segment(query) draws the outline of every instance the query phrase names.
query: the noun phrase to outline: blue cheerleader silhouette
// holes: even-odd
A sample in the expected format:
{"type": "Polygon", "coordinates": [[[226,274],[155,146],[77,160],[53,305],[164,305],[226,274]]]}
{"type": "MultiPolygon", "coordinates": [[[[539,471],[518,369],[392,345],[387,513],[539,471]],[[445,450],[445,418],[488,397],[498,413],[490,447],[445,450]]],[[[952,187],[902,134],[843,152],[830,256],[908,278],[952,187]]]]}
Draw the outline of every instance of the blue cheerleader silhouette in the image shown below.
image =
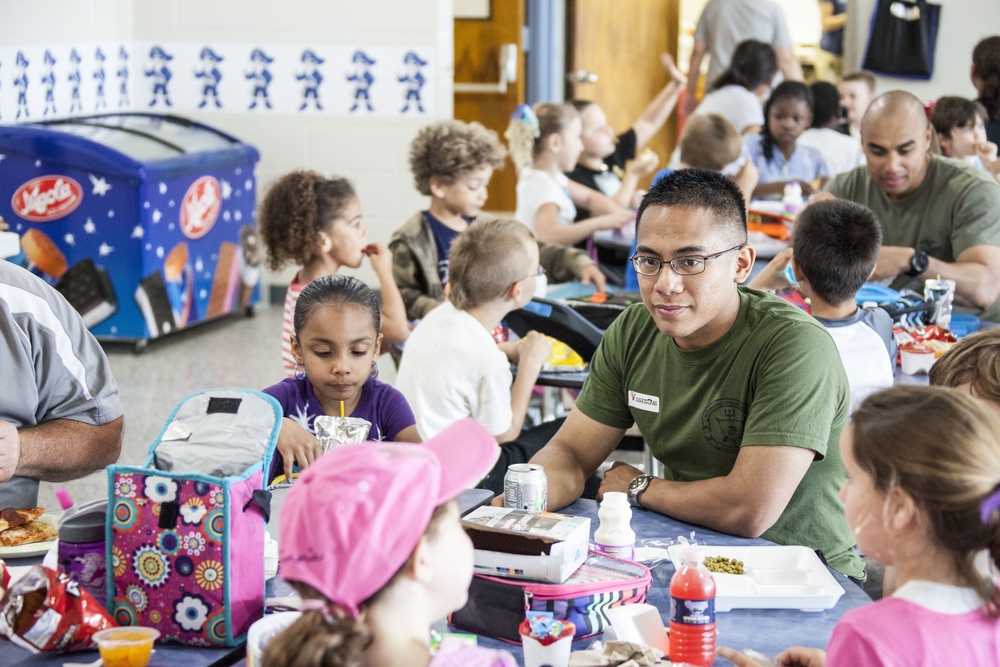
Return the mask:
{"type": "Polygon", "coordinates": [[[45,87],[45,107],[43,111],[43,116],[47,116],[50,111],[55,115],[56,109],[54,98],[54,90],[56,79],[53,68],[56,61],[50,50],[46,49],[43,59],[45,69],[40,81],[45,87]]]}
{"type": "Polygon", "coordinates": [[[353,72],[347,76],[347,81],[354,82],[355,86],[354,97],[354,103],[350,110],[352,112],[356,111],[363,99],[368,112],[373,111],[369,92],[371,87],[374,82],[374,78],[370,72],[370,68],[376,62],[360,49],[354,52],[352,59],[355,67],[353,72]]]}
{"type": "Polygon", "coordinates": [[[301,55],[300,59],[304,67],[302,71],[296,75],[296,79],[303,82],[303,96],[299,111],[306,109],[311,98],[316,110],[322,110],[319,94],[319,88],[324,78],[318,67],[326,61],[310,49],[305,49],[301,55]]]}
{"type": "Polygon", "coordinates": [[[107,107],[104,87],[106,80],[104,65],[106,58],[101,48],[97,46],[94,56],[96,63],[93,73],[93,78],[96,84],[95,99],[95,111],[107,107]]]}
{"type": "Polygon", "coordinates": [[[27,75],[27,69],[29,62],[21,51],[18,51],[16,55],[16,71],[13,80],[13,85],[18,94],[16,119],[21,119],[22,113],[26,119],[29,115],[26,93],[29,83],[27,75]]]}
{"type": "Polygon", "coordinates": [[[68,113],[76,111],[82,111],[82,107],[80,95],[80,86],[81,80],[80,67],[81,59],[76,49],[72,47],[70,55],[70,60],[74,64],[67,78],[71,85],[71,105],[68,113]]]}
{"type": "Polygon", "coordinates": [[[116,77],[119,83],[119,95],[118,108],[126,107],[130,104],[130,100],[128,86],[129,76],[128,61],[129,55],[124,46],[121,46],[118,53],[119,64],[116,73],[116,77]]]}
{"type": "Polygon", "coordinates": [[[210,47],[206,46],[200,52],[201,67],[195,72],[195,77],[203,80],[202,98],[198,108],[204,108],[208,103],[210,97],[217,109],[222,107],[218,94],[218,85],[222,78],[222,73],[216,65],[225,59],[215,53],[210,47]]]}
{"type": "Polygon", "coordinates": [[[172,71],[167,65],[174,57],[164,51],[161,46],[155,45],[149,51],[150,64],[143,74],[153,83],[151,100],[148,106],[153,107],[161,100],[166,107],[172,106],[169,96],[168,84],[172,77],[172,71]]]}
{"type": "Polygon", "coordinates": [[[253,85],[252,100],[249,109],[255,109],[260,102],[268,109],[272,108],[268,90],[273,77],[268,67],[275,59],[269,56],[260,48],[254,48],[250,57],[252,65],[251,70],[245,75],[247,80],[251,81],[253,85]]]}
{"type": "Polygon", "coordinates": [[[400,113],[406,113],[410,107],[411,100],[416,104],[418,113],[424,113],[421,97],[421,91],[426,82],[422,70],[428,63],[420,58],[414,51],[410,51],[405,54],[403,62],[407,69],[404,74],[398,77],[399,82],[405,84],[406,90],[405,103],[400,113]]]}

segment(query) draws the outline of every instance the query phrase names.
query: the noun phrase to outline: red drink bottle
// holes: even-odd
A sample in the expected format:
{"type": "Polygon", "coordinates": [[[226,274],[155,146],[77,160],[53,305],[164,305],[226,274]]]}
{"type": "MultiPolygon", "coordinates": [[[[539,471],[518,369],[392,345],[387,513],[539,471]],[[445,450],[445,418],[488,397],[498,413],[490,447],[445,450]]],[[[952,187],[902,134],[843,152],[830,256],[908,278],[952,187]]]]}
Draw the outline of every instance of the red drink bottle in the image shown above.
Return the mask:
{"type": "Polygon", "coordinates": [[[672,577],[670,587],[671,604],[670,608],[669,637],[670,660],[675,664],[682,663],[699,666],[712,665],[716,658],[715,603],[716,587],[713,577],[704,564],[705,554],[701,548],[686,548],[681,553],[681,566],[672,577]]]}

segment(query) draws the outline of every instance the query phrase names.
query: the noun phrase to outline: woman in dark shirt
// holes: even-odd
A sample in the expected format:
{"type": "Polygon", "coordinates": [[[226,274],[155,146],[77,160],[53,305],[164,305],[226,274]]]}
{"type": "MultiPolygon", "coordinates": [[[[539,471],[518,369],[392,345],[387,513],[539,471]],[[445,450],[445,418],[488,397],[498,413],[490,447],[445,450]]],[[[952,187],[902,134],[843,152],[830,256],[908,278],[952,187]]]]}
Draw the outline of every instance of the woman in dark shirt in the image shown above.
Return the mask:
{"type": "Polygon", "coordinates": [[[974,49],[972,58],[973,62],[971,74],[972,83],[976,87],[979,97],[978,101],[982,103],[986,109],[989,117],[986,127],[987,140],[1000,145],[1000,36],[991,36],[980,41],[974,49]]]}

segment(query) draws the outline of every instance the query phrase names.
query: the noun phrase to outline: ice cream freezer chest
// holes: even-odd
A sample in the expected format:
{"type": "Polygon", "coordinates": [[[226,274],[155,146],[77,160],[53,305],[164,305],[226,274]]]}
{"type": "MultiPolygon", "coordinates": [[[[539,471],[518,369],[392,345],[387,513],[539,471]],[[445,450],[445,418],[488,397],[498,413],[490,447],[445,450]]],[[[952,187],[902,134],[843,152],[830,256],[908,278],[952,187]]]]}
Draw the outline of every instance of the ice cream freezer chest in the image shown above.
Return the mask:
{"type": "Polygon", "coordinates": [[[211,127],[178,117],[134,113],[105,115],[25,125],[0,126],[0,213],[12,231],[20,235],[22,253],[14,259],[52,284],[80,313],[97,338],[143,342],[231,312],[251,309],[257,302],[261,255],[254,217],[256,194],[254,167],[259,157],[255,148],[211,127]]]}

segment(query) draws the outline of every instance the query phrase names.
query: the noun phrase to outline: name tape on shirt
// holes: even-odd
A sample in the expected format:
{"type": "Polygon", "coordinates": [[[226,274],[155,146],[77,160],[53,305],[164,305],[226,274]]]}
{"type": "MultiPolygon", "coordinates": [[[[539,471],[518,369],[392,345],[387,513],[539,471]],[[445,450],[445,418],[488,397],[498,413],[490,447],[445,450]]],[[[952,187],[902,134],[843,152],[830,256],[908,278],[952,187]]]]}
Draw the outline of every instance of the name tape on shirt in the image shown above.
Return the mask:
{"type": "Polygon", "coordinates": [[[628,393],[628,405],[642,410],[657,413],[659,412],[659,397],[645,394],[630,390],[628,393]]]}

